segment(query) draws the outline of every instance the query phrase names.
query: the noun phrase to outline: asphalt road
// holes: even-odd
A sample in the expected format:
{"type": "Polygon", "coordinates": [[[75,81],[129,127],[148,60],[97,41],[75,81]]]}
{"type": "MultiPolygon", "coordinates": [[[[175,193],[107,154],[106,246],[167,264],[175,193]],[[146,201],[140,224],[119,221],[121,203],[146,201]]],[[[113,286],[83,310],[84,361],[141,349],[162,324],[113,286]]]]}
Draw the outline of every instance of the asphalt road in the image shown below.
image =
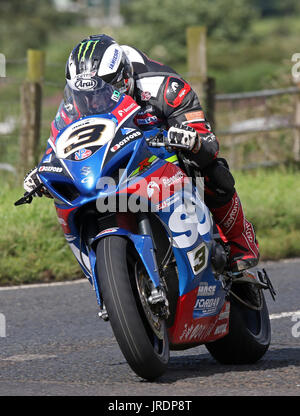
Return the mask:
{"type": "Polygon", "coordinates": [[[261,264],[268,270],[278,296],[275,303],[267,292],[266,297],[271,318],[272,332],[272,342],[268,352],[259,362],[253,365],[233,366],[220,365],[212,359],[204,346],[198,347],[184,351],[172,351],[168,370],[158,382],[150,383],[142,380],[133,373],[124,359],[114,338],[109,324],[102,321],[97,315],[98,310],[95,293],[88,282],[84,280],[66,284],[41,285],[23,288],[0,288],[0,396],[7,396],[122,396],[184,396],[188,397],[193,396],[300,396],[300,305],[299,298],[300,272],[300,259],[281,262],[261,264]],[[297,320],[296,310],[299,314],[297,320]]]}

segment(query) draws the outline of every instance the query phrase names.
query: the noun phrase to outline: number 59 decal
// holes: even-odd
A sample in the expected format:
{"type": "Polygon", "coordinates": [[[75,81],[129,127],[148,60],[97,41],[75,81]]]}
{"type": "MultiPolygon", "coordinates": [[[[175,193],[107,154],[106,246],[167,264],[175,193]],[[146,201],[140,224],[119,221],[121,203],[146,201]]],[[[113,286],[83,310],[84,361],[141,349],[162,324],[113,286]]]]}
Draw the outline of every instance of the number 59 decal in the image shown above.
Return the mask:
{"type": "Polygon", "coordinates": [[[186,248],[190,247],[196,243],[199,235],[203,235],[210,232],[212,225],[208,209],[200,199],[197,203],[199,206],[199,211],[203,214],[202,220],[198,218],[196,211],[190,215],[186,213],[186,205],[182,204],[176,207],[174,211],[169,218],[168,225],[172,233],[180,233],[180,235],[173,236],[173,241],[175,246],[181,248],[186,248]]]}

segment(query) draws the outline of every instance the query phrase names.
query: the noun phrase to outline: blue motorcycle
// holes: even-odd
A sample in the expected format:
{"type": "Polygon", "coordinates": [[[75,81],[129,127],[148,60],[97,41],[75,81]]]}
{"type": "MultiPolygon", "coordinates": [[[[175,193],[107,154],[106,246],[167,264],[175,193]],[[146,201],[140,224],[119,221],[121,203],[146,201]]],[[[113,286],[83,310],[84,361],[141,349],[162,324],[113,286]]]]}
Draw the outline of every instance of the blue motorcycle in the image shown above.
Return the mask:
{"type": "Polygon", "coordinates": [[[110,324],[125,359],[137,376],[153,381],[167,370],[170,350],[181,350],[204,344],[213,357],[221,363],[243,364],[256,362],[264,355],[270,344],[270,321],[263,290],[268,288],[274,298],[275,293],[265,269],[233,274],[228,267],[228,248],[219,236],[209,211],[203,201],[201,183],[194,179],[197,175],[191,173],[192,167],[187,165],[165,146],[166,132],[157,128],[142,132],[133,121],[140,108],[131,97],[120,94],[104,82],[97,100],[86,92],[69,90],[70,108],[74,113],[73,117],[60,110],[56,121],[61,122],[61,128],[54,127],[44,155],[38,166],[38,175],[43,183],[14,204],[31,203],[33,194],[42,186],[53,198],[57,215],[67,241],[85,275],[94,289],[99,307],[99,316],[110,324]]]}

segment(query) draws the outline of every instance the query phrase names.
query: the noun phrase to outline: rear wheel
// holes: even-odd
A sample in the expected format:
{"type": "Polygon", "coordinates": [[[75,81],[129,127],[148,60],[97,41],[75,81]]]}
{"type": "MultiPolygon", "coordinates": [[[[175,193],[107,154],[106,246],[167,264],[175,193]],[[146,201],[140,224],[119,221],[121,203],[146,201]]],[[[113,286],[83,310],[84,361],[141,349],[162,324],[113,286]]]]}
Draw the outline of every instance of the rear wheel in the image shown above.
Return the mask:
{"type": "Polygon", "coordinates": [[[271,340],[271,331],[269,315],[265,299],[260,289],[261,303],[262,301],[260,310],[251,309],[240,302],[232,295],[230,300],[231,306],[229,324],[229,333],[224,337],[216,341],[206,344],[206,348],[217,361],[223,364],[248,364],[257,362],[267,351],[271,340]]]}
{"type": "Polygon", "coordinates": [[[150,380],[154,380],[166,371],[169,359],[169,345],[165,321],[159,318],[158,313],[153,308],[148,299],[151,293],[151,281],[133,247],[127,239],[119,236],[109,236],[100,240],[97,247],[97,267],[99,283],[105,306],[107,310],[112,329],[122,352],[129,365],[138,376],[150,380]]]}

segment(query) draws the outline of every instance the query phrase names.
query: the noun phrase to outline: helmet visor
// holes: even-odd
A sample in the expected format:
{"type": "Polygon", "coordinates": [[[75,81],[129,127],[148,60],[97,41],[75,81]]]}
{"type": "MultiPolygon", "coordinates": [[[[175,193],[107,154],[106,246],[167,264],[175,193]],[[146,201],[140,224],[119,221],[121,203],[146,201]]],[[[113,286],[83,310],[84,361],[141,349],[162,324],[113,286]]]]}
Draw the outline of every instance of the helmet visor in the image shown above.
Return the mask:
{"type": "Polygon", "coordinates": [[[108,84],[98,77],[91,78],[77,78],[73,85],[68,84],[65,89],[65,102],[72,103],[81,117],[84,116],[106,113],[110,112],[116,105],[120,97],[120,93],[114,89],[112,85],[108,84]]]}

